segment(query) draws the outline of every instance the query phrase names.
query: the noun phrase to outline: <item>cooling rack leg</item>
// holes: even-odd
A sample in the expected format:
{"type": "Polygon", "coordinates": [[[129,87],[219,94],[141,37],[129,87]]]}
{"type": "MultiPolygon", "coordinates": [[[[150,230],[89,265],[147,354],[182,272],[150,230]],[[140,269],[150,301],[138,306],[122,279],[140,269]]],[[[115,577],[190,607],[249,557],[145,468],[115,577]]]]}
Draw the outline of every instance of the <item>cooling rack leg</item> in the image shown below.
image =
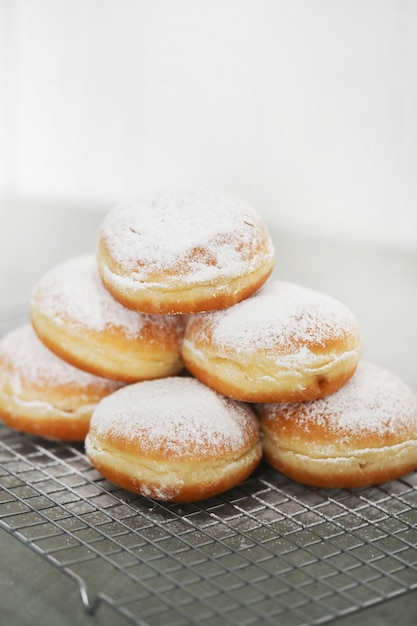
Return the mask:
{"type": "Polygon", "coordinates": [[[101,598],[99,594],[95,596],[93,600],[91,600],[89,594],[87,586],[84,580],[73,572],[65,569],[64,572],[77,583],[83,607],[88,614],[92,615],[96,613],[99,606],[101,602],[101,598]]]}

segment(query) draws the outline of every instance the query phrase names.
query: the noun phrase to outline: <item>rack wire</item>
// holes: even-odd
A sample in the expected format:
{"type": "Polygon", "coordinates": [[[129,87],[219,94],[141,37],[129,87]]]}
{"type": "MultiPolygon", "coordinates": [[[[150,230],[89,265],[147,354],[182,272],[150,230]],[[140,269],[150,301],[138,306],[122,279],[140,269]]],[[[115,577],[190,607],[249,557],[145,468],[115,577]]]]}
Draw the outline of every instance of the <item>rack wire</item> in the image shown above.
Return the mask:
{"type": "MultiPolygon", "coordinates": [[[[0,525],[24,544],[54,565],[59,572],[75,580],[80,591],[80,600],[88,613],[95,613],[102,602],[107,604],[133,624],[155,626],[168,623],[174,626],[197,624],[204,626],[267,624],[298,626],[324,623],[417,588],[417,472],[380,486],[355,490],[311,488],[290,480],[263,463],[245,483],[217,497],[191,504],[163,504],[121,489],[105,480],[90,464],[81,445],[56,442],[16,432],[0,425],[0,525]]],[[[10,325],[3,316],[0,333],[10,325]]]]}

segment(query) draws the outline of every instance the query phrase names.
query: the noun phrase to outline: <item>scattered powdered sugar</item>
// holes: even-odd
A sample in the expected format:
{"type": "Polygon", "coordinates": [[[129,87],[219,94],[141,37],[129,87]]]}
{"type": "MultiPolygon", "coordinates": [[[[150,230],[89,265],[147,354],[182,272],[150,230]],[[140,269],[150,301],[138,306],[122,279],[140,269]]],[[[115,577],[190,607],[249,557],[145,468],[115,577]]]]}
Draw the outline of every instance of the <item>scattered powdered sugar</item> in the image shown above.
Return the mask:
{"type": "Polygon", "coordinates": [[[126,336],[139,336],[147,318],[152,318],[152,323],[172,327],[179,322],[172,316],[151,316],[130,310],[118,303],[103,286],[98,271],[95,256],[91,254],[85,254],[73,258],[51,269],[36,286],[33,291],[33,298],[36,302],[37,309],[49,318],[53,319],[58,324],[67,324],[69,319],[78,326],[97,331],[102,331],[110,327],[122,328],[126,336]]]}
{"type": "Polygon", "coordinates": [[[91,423],[91,430],[102,440],[110,434],[117,439],[138,443],[142,449],[152,451],[163,449],[165,454],[175,458],[204,454],[211,450],[215,454],[217,448],[228,451],[238,450],[250,440],[250,435],[257,426],[255,415],[247,406],[223,396],[210,389],[197,380],[189,377],[167,377],[169,378],[140,382],[127,386],[101,401],[94,411],[91,423]]]}
{"type": "Polygon", "coordinates": [[[250,354],[255,353],[260,349],[287,351],[293,354],[298,353],[304,360],[307,356],[308,345],[320,345],[325,346],[328,341],[345,337],[353,332],[359,333],[358,324],[349,308],[337,300],[323,293],[298,285],[281,281],[270,281],[259,291],[249,298],[225,310],[201,314],[205,320],[201,330],[198,321],[195,325],[191,317],[186,337],[199,343],[199,333],[209,333],[211,345],[220,350],[237,349],[250,354]]]}
{"type": "Polygon", "coordinates": [[[103,389],[120,388],[120,384],[88,373],[78,369],[61,359],[44,346],[37,336],[30,324],[25,324],[4,336],[0,342],[0,362],[4,362],[8,370],[1,372],[1,376],[10,376],[12,386],[17,393],[23,385],[38,385],[53,386],[74,384],[78,387],[85,388],[92,384],[96,385],[103,385],[103,389]]]}
{"type": "Polygon", "coordinates": [[[389,371],[373,364],[361,362],[352,378],[344,386],[334,393],[322,399],[304,403],[271,405],[271,415],[278,412],[287,420],[294,420],[308,432],[310,424],[315,424],[324,426],[332,432],[334,436],[366,435],[372,433],[382,436],[397,433],[410,428],[415,431],[417,427],[417,395],[402,381],[389,371]]]}
{"type": "Polygon", "coordinates": [[[152,197],[139,199],[116,207],[108,213],[100,228],[100,236],[114,260],[137,282],[165,272],[174,272],[177,280],[181,282],[202,282],[212,280],[220,275],[235,277],[243,275],[260,264],[258,246],[265,238],[269,239],[268,257],[272,257],[274,253],[272,242],[260,217],[252,207],[223,193],[190,191],[170,194],[162,193],[152,197]]]}

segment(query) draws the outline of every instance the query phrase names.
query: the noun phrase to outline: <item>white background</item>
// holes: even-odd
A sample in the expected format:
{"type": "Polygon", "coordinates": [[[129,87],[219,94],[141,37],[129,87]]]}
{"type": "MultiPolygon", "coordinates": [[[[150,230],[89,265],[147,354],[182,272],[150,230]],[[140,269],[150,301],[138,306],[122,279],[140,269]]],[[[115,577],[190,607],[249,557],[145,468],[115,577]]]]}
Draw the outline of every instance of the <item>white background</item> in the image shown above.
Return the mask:
{"type": "Polygon", "coordinates": [[[416,0],[0,0],[0,193],[3,197],[26,198],[42,202],[90,207],[106,207],[126,197],[160,189],[199,187],[221,189],[254,203],[274,229],[285,228],[312,234],[417,248],[417,6],[416,0]]]}

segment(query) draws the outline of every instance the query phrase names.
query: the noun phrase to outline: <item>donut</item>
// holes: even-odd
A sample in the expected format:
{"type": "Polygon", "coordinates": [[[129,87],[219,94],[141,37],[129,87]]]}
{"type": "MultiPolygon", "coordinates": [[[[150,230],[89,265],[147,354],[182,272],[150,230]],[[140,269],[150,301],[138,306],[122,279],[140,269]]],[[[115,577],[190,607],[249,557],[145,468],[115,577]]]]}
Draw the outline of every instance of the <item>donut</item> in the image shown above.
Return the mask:
{"type": "Polygon", "coordinates": [[[100,279],[94,253],[74,257],[49,270],[33,288],[30,305],[31,321],[36,332],[43,343],[60,357],[73,365],[90,373],[128,383],[140,380],[175,375],[182,369],[181,348],[186,320],[185,316],[172,316],[140,314],[124,307],[113,298],[105,288],[100,279]]]}
{"type": "Polygon", "coordinates": [[[121,383],[92,375],[76,368],[62,360],[46,348],[37,336],[30,324],[23,324],[0,339],[0,417],[10,428],[51,439],[82,441],[87,433],[90,419],[94,407],[102,398],[121,388],[121,383]]]}
{"type": "Polygon", "coordinates": [[[97,248],[98,268],[104,284],[116,300],[128,308],[149,314],[191,314],[228,307],[248,297],[262,286],[272,272],[274,263],[274,248],[266,227],[261,218],[252,207],[222,192],[191,192],[163,193],[118,205],[108,212],[99,229],[97,248]]]}
{"type": "Polygon", "coordinates": [[[417,468],[417,395],[390,371],[373,364],[361,362],[352,378],[340,389],[330,396],[310,402],[289,404],[262,404],[254,406],[260,420],[264,457],[269,464],[294,480],[314,486],[336,488],[354,488],[370,486],[397,479],[417,468]]]}
{"type": "Polygon", "coordinates": [[[190,317],[186,328],[182,350],[185,367],[197,378],[213,389],[235,399],[248,402],[292,402],[312,400],[332,393],[348,381],[354,372],[360,357],[361,342],[358,324],[353,314],[344,304],[325,294],[293,283],[272,280],[250,298],[226,310],[199,314],[190,317]]]}
{"type": "Polygon", "coordinates": [[[94,410],[85,444],[86,453],[92,464],[105,478],[126,489],[157,500],[176,502],[185,502],[202,500],[225,491],[243,481],[258,465],[262,457],[259,433],[259,424],[252,408],[216,393],[192,377],[175,376],[162,379],[135,383],[117,391],[100,402],[94,410]]]}

